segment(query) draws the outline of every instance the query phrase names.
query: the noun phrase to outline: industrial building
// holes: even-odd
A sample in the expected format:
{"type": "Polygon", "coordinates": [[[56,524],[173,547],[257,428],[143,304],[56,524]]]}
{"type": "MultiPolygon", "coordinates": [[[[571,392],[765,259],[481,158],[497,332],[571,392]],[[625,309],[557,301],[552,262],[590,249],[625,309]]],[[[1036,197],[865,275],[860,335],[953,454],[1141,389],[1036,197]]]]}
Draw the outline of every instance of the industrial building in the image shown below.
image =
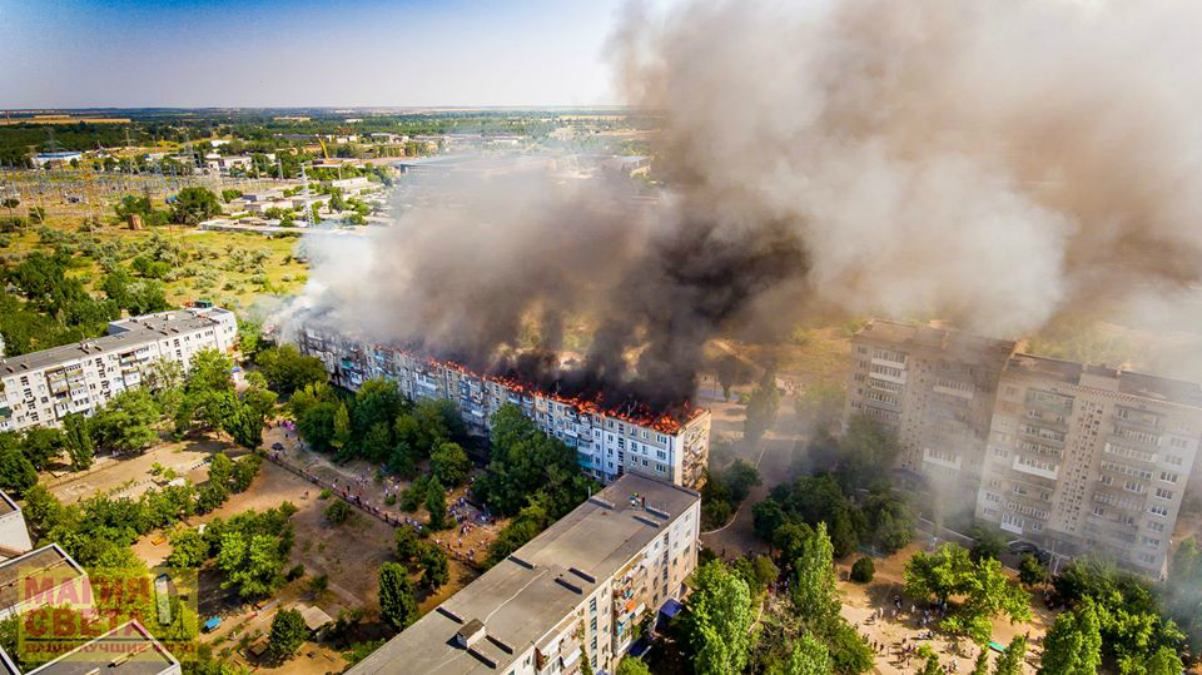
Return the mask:
{"type": "Polygon", "coordinates": [[[863,414],[896,431],[902,448],[898,470],[924,490],[939,515],[968,513],[975,521],[990,524],[1018,539],[1039,545],[1059,563],[1088,553],[1104,556],[1131,570],[1153,577],[1163,574],[1176,521],[1193,474],[1197,483],[1196,457],[1202,433],[1202,386],[1128,371],[1014,353],[1015,344],[939,328],[873,320],[852,339],[852,373],[844,419],[863,414]]]}
{"type": "Polygon", "coordinates": [[[1015,346],[1013,342],[984,338],[941,328],[873,320],[852,338],[852,365],[846,407],[847,417],[861,413],[896,431],[901,448],[899,469],[916,484],[927,487],[936,513],[949,518],[971,517],[985,455],[998,378],[1015,346]]]}
{"type": "Polygon", "coordinates": [[[639,476],[625,475],[598,493],[348,671],[357,675],[404,673],[431,675],[494,673],[502,675],[578,674],[586,660],[592,672],[611,672],[634,642],[635,626],[658,615],[658,609],[684,596],[684,582],[697,565],[701,495],[693,491],[639,476]]]}
{"type": "Polygon", "coordinates": [[[237,326],[235,314],[220,308],[211,307],[175,310],[114,321],[109,324],[107,336],[8,358],[0,358],[0,431],[15,431],[37,426],[53,426],[70,413],[90,414],[122,390],[140,385],[145,371],[154,361],[165,359],[188,366],[196,352],[210,347],[226,352],[236,346],[237,326]]]}
{"type": "Polygon", "coordinates": [[[603,410],[589,402],[532,389],[521,384],[475,373],[453,363],[427,358],[393,347],[362,342],[346,336],[305,329],[298,339],[301,352],[321,358],[334,384],[355,391],[366,379],[383,378],[396,382],[401,392],[411,399],[438,398],[450,400],[458,406],[470,431],[486,434],[493,414],[508,402],[520,407],[541,429],[575,449],[583,471],[603,482],[609,482],[629,472],[697,489],[703,482],[708,459],[711,416],[707,409],[690,409],[683,419],[669,415],[652,416],[619,410],[603,410]]]}
{"type": "Polygon", "coordinates": [[[1202,386],[1120,370],[1015,354],[1002,374],[991,430],[989,451],[976,508],[978,518],[1048,550],[1055,558],[1066,559],[1089,553],[1103,555],[1149,576],[1159,576],[1165,568],[1171,539],[1202,436],[1202,386]]]}

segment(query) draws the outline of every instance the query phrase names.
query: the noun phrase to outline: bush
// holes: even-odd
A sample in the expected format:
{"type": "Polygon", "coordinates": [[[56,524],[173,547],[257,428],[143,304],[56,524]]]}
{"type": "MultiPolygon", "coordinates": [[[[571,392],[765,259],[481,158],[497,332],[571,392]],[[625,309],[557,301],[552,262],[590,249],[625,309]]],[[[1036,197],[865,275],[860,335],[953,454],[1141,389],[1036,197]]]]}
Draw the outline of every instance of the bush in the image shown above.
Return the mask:
{"type": "Polygon", "coordinates": [[[333,494],[331,489],[328,488],[324,488],[319,492],[318,499],[323,500],[329,499],[333,494]]]}
{"type": "Polygon", "coordinates": [[[289,569],[289,570],[286,574],[286,578],[289,582],[303,577],[305,573],[305,568],[303,564],[298,564],[289,569]]]}
{"type": "Polygon", "coordinates": [[[351,507],[345,502],[341,500],[335,500],[325,509],[324,514],[327,521],[333,525],[339,525],[345,522],[351,516],[351,507]]]}
{"type": "Polygon", "coordinates": [[[860,558],[852,565],[850,577],[852,581],[859,583],[868,583],[872,581],[875,573],[875,566],[874,561],[869,557],[865,556],[860,558]]]}

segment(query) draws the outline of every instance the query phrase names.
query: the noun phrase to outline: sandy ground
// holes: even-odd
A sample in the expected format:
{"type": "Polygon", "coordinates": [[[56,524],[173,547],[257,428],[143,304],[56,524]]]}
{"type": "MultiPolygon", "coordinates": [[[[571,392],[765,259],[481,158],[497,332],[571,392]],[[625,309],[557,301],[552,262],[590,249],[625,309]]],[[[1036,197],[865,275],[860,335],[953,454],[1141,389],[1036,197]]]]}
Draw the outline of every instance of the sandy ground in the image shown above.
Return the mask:
{"type": "MultiPolygon", "coordinates": [[[[920,625],[922,607],[911,615],[909,601],[902,600],[902,611],[895,614],[893,600],[902,587],[905,562],[919,549],[919,545],[912,545],[887,558],[876,558],[876,574],[873,582],[863,585],[846,581],[854,555],[838,566],[840,574],[839,590],[843,597],[842,615],[855,626],[865,637],[881,646],[877,653],[875,672],[887,675],[912,673],[922,665],[917,656],[907,662],[898,655],[900,646],[906,644],[929,644],[939,656],[941,663],[957,672],[969,673],[980,650],[968,640],[960,640],[958,644],[936,633],[933,639],[918,642],[916,638],[927,630],[920,625]],[[885,618],[872,620],[873,613],[879,609],[885,609],[885,618]]],[[[1038,598],[1033,598],[1033,620],[1028,623],[1012,625],[1006,620],[994,621],[993,640],[1006,645],[1017,634],[1027,634],[1029,645],[1024,672],[1035,673],[1039,662],[1042,639],[1054,620],[1054,614],[1045,608],[1038,598]]]]}
{"type": "MultiPolygon", "coordinates": [[[[393,560],[394,527],[357,509],[349,521],[339,526],[328,525],[322,512],[331,501],[319,499],[318,490],[308,482],[269,462],[264,462],[259,475],[248,491],[233,496],[213,513],[191,519],[188,524],[194,526],[217,517],[227,518],[246,509],[265,510],[289,501],[299,509],[291,520],[296,536],[288,566],[299,564],[305,567],[305,577],[286,586],[260,607],[229,603],[219,612],[223,619],[222,627],[204,637],[219,652],[224,648],[236,648],[242,636],[269,633],[272,616],[279,610],[300,602],[317,605],[335,619],[340,612],[361,608],[372,614],[377,610],[377,571],[381,564],[393,560]],[[328,590],[315,599],[306,591],[307,580],[323,574],[329,576],[328,590]]],[[[256,667],[266,671],[323,673],[340,671],[345,664],[340,654],[322,645],[309,642],[304,645],[296,658],[276,669],[256,667]]],[[[422,612],[428,611],[474,579],[477,572],[453,559],[450,564],[451,581],[435,594],[421,601],[422,612]]],[[[148,564],[159,564],[170,552],[170,546],[159,533],[155,533],[139,541],[133,549],[148,564]]],[[[244,656],[234,653],[227,658],[246,664],[244,656]]]]}
{"type": "MultiPolygon", "coordinates": [[[[416,527],[428,521],[428,514],[422,506],[416,513],[406,513],[397,506],[385,504],[385,498],[390,494],[398,496],[409,483],[392,476],[377,480],[376,467],[364,461],[353,461],[343,465],[334,464],[328,456],[307,450],[297,437],[296,433],[281,426],[274,426],[264,432],[264,445],[268,448],[279,442],[284,450],[269,450],[275,460],[315,477],[325,485],[331,485],[355,498],[361,506],[385,515],[395,522],[404,522],[416,527]]],[[[468,485],[447,492],[448,510],[461,521],[459,527],[437,533],[434,538],[451,557],[472,565],[484,559],[488,549],[508,520],[481,519],[482,513],[466,502],[468,485]]]]}
{"type": "Polygon", "coordinates": [[[57,476],[44,473],[39,479],[61,502],[69,504],[99,494],[107,494],[115,498],[136,498],[150,488],[169,482],[165,477],[152,475],[152,468],[156,463],[197,484],[208,479],[207,459],[221,450],[235,458],[246,451],[225,441],[203,438],[159,444],[138,456],[115,458],[111,456],[99,457],[88,471],[57,476]]]}

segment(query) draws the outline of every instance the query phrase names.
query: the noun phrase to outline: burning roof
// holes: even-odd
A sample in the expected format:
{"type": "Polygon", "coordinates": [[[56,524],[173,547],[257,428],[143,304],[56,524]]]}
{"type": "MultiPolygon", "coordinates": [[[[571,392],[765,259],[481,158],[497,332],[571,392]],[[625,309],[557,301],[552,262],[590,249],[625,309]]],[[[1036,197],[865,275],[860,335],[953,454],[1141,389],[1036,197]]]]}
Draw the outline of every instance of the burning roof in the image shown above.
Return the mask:
{"type": "Polygon", "coordinates": [[[503,372],[483,373],[452,359],[443,359],[392,346],[379,345],[375,347],[403,353],[424,361],[435,368],[443,368],[499,385],[516,393],[535,395],[575,409],[580,414],[601,415],[641,427],[651,428],[661,433],[675,435],[687,424],[705,412],[704,408],[694,406],[691,401],[685,400],[673,405],[657,408],[628,394],[617,398],[600,388],[565,387],[563,381],[557,380],[541,384],[523,378],[511,369],[507,369],[503,372]]]}

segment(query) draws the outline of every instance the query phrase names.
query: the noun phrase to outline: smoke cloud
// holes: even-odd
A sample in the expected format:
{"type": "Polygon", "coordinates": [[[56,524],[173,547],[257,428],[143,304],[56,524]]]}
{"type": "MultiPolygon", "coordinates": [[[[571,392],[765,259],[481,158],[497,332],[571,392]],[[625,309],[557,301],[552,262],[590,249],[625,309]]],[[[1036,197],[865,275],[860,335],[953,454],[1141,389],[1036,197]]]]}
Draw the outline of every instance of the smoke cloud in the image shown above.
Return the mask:
{"type": "Polygon", "coordinates": [[[1202,124],[1202,81],[1196,77],[1202,5],[1170,0],[1093,2],[1062,0],[831,0],[815,3],[689,2],[660,16],[630,11],[610,42],[615,71],[630,102],[661,117],[652,166],[666,188],[650,198],[622,180],[554,181],[540,171],[452,179],[445,199],[408,210],[395,227],[316,253],[307,302],[320,313],[380,341],[398,341],[481,368],[512,372],[545,385],[670,405],[691,397],[706,341],[730,330],[790,325],[811,310],[836,308],[847,313],[947,317],[963,327],[994,335],[1018,336],[1036,330],[1065,310],[1123,304],[1191,289],[1202,274],[1202,124]],[[594,330],[590,346],[570,367],[546,355],[561,349],[565,323],[585,317],[594,330]],[[517,354],[531,317],[539,324],[540,350],[517,354]]]}

